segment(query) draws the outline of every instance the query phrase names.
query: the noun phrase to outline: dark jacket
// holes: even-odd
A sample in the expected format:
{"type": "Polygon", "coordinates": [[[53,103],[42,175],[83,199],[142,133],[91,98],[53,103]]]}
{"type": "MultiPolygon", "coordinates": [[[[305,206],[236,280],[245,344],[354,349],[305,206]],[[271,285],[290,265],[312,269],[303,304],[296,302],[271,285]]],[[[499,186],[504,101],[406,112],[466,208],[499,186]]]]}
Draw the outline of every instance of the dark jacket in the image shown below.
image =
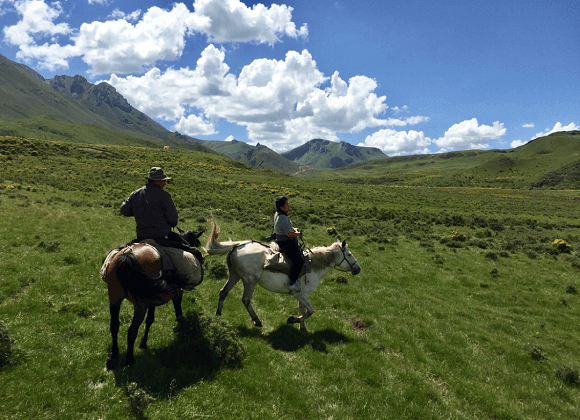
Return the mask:
{"type": "Polygon", "coordinates": [[[165,237],[171,232],[171,228],[176,226],[178,222],[178,215],[177,210],[169,193],[152,183],[150,183],[132,193],[129,197],[122,205],[120,209],[121,213],[125,216],[134,216],[136,221],[136,229],[137,237],[141,239],[148,238],[160,238],[165,237]]]}

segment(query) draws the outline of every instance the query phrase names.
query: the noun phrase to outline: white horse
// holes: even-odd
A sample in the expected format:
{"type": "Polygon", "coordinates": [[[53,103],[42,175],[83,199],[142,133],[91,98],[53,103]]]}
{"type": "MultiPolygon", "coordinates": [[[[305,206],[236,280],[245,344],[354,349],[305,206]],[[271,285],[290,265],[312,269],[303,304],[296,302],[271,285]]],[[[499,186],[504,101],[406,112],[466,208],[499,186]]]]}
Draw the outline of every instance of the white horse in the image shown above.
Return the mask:
{"type": "Polygon", "coordinates": [[[300,277],[298,281],[301,287],[301,291],[292,291],[288,289],[289,279],[288,275],[280,272],[271,271],[264,268],[267,256],[274,252],[270,246],[252,240],[240,241],[217,242],[219,228],[215,223],[206,247],[208,255],[221,255],[228,254],[227,260],[229,272],[228,280],[221,290],[216,315],[220,316],[222,311],[223,303],[232,288],[241,279],[244,285],[244,291],[242,301],[246,307],[256,327],[263,327],[251,304],[253,293],[257,284],[269,291],[282,294],[292,294],[299,302],[300,317],[288,317],[287,324],[300,323],[300,331],[307,332],[304,321],[315,312],[309,296],[317,287],[322,277],[326,275],[332,268],[346,272],[350,271],[354,276],[361,271],[360,265],[346,246],[346,242],[337,241],[329,247],[317,247],[307,251],[311,260],[310,271],[300,277]]]}

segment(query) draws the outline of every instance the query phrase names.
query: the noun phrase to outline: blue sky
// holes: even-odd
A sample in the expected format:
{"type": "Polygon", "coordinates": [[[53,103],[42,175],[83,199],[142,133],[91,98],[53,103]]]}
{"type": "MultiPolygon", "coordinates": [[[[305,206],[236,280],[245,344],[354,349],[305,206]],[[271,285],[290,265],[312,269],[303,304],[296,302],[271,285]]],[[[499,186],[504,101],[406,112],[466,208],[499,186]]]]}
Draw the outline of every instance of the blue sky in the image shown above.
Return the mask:
{"type": "Polygon", "coordinates": [[[300,0],[275,3],[232,0],[199,0],[184,2],[137,0],[66,0],[51,2],[44,0],[0,0],[0,52],[10,59],[27,64],[48,79],[61,74],[85,76],[92,83],[107,81],[126,97],[131,104],[170,129],[202,139],[223,140],[236,139],[253,144],[260,143],[282,153],[317,137],[356,145],[378,147],[389,156],[473,149],[512,148],[554,131],[580,130],[580,0],[397,1],[383,0],[361,1],[300,0]]]}

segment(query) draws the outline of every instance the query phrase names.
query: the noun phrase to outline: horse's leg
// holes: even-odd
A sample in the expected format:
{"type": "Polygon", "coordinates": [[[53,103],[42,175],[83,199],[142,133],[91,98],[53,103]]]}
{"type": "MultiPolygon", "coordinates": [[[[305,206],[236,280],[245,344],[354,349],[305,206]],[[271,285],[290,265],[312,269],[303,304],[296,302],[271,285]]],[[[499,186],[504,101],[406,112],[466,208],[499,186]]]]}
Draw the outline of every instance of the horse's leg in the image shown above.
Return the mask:
{"type": "Polygon", "coordinates": [[[256,280],[248,280],[244,279],[244,291],[242,301],[251,317],[256,327],[261,327],[263,326],[257,315],[252,307],[251,302],[253,294],[256,284],[256,280]]]}
{"type": "Polygon", "coordinates": [[[227,296],[231,290],[237,283],[239,281],[239,277],[236,276],[230,272],[228,280],[221,290],[220,289],[218,306],[216,312],[216,316],[221,316],[222,313],[223,303],[227,296]]]}
{"type": "Polygon", "coordinates": [[[145,317],[147,310],[147,306],[143,305],[134,304],[134,313],[133,317],[132,322],[129,328],[127,342],[127,354],[125,360],[125,365],[130,366],[134,361],[134,346],[138,333],[139,328],[143,321],[145,317]]]}
{"type": "Polygon", "coordinates": [[[309,299],[309,295],[298,293],[294,295],[299,302],[299,307],[300,317],[289,317],[287,321],[288,324],[299,323],[300,325],[300,331],[307,332],[304,321],[312,315],[315,311],[313,306],[309,299]]]}
{"type": "Polygon", "coordinates": [[[152,305],[148,307],[147,313],[147,317],[145,321],[145,331],[141,340],[139,347],[141,349],[147,349],[147,345],[148,337],[151,325],[154,323],[155,317],[155,307],[156,306],[152,305]]]}
{"type": "Polygon", "coordinates": [[[122,301],[123,300],[119,300],[118,302],[110,304],[110,331],[112,339],[112,345],[111,350],[108,357],[106,365],[108,370],[113,370],[117,368],[118,364],[119,351],[118,342],[118,333],[120,324],[119,317],[120,309],[122,301]]]}
{"type": "Polygon", "coordinates": [[[308,332],[306,327],[305,326],[305,318],[307,313],[307,309],[305,305],[304,304],[300,302],[299,304],[299,308],[300,318],[299,316],[300,331],[305,333],[308,332]]]}
{"type": "Polygon", "coordinates": [[[182,306],[183,290],[179,289],[177,293],[173,299],[172,299],[174,307],[176,319],[177,319],[182,316],[182,306]]]}

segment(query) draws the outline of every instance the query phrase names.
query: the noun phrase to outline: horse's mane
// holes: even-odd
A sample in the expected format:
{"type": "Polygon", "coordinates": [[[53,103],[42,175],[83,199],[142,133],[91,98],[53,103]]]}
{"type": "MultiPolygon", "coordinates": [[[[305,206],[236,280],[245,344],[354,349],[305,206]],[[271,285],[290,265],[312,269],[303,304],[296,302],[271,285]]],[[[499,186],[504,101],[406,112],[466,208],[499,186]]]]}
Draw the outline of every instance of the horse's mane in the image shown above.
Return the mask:
{"type": "Polygon", "coordinates": [[[335,250],[340,246],[340,242],[336,242],[328,247],[315,247],[310,250],[311,260],[311,270],[317,270],[325,268],[331,266],[335,258],[335,250]]]}

